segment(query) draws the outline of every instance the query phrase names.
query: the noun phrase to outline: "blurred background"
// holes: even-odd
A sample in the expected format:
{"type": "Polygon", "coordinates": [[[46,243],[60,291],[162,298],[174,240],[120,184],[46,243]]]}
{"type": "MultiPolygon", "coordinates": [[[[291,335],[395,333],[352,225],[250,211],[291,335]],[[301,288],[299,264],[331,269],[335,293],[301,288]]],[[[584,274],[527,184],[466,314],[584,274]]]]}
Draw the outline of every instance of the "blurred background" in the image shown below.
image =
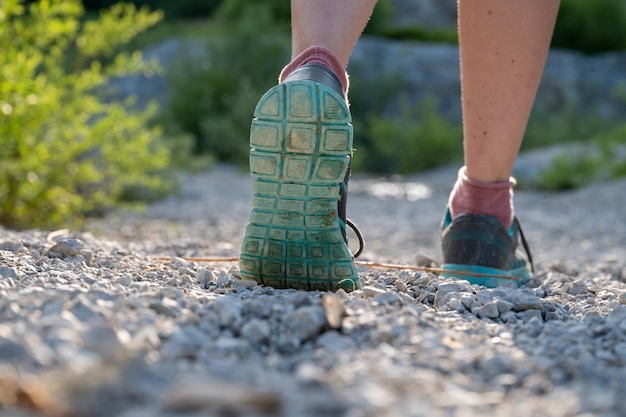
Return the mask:
{"type": "MultiPolygon", "coordinates": [[[[102,215],[121,205],[141,205],[177,191],[179,172],[205,170],[218,161],[247,167],[250,118],[260,96],[276,83],[278,73],[289,60],[290,12],[288,0],[137,0],[125,3],[109,0],[0,0],[0,225],[13,228],[52,227],[58,225],[79,225],[86,217],[102,215]]],[[[355,131],[354,170],[380,175],[404,175],[462,161],[462,145],[455,0],[380,0],[348,67],[351,75],[350,99],[355,131]]],[[[562,0],[551,53],[522,150],[542,150],[555,157],[531,178],[520,178],[521,186],[557,191],[626,175],[626,3],[622,0],[562,0]]]]}

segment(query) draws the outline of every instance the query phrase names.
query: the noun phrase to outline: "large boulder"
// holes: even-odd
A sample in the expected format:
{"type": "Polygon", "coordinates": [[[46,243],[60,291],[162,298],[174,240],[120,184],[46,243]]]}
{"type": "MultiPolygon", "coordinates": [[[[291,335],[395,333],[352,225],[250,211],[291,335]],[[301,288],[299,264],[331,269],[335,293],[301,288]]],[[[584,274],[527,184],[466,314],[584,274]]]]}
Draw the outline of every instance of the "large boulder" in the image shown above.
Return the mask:
{"type": "MultiPolygon", "coordinates": [[[[349,67],[352,82],[378,83],[383,77],[393,77],[399,91],[381,108],[389,114],[397,114],[401,102],[408,99],[412,103],[418,103],[427,98],[434,100],[439,111],[451,119],[461,120],[459,58],[458,47],[454,45],[398,41],[363,37],[357,44],[351,59],[349,67]]],[[[565,50],[551,50],[535,104],[535,111],[550,112],[563,110],[571,106],[584,114],[593,114],[616,119],[626,117],[626,52],[609,53],[591,56],[565,50]]],[[[372,85],[366,89],[375,94],[376,87],[372,85]]]]}
{"type": "Polygon", "coordinates": [[[393,0],[392,2],[394,9],[392,20],[392,24],[399,26],[417,25],[425,27],[439,28],[446,27],[453,27],[456,25],[457,7],[457,0],[393,0]]]}

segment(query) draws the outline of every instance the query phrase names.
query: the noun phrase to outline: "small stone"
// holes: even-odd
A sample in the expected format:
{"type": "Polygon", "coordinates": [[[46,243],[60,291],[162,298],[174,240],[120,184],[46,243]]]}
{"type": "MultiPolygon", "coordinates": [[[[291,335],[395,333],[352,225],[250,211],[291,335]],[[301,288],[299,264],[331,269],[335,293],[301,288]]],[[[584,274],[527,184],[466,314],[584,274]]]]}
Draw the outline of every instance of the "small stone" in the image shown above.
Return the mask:
{"type": "Polygon", "coordinates": [[[541,300],[531,291],[527,289],[520,289],[510,293],[509,300],[512,304],[512,310],[517,312],[529,310],[541,310],[542,308],[541,300]]]}
{"type": "Polygon", "coordinates": [[[27,348],[23,345],[10,340],[0,336],[0,362],[14,362],[26,358],[30,356],[27,348]]]}
{"type": "Polygon", "coordinates": [[[78,239],[64,239],[55,244],[52,248],[50,248],[48,256],[52,258],[58,258],[63,259],[69,257],[81,255],[81,251],[85,248],[85,243],[78,239]]]}
{"type": "Polygon", "coordinates": [[[301,344],[299,340],[295,336],[284,334],[280,334],[277,338],[274,344],[276,348],[277,352],[283,355],[287,355],[295,353],[299,349],[301,344]]]}
{"type": "Polygon", "coordinates": [[[618,296],[618,302],[623,305],[626,305],[626,293],[623,293],[618,296]]]}
{"type": "Polygon", "coordinates": [[[17,280],[18,276],[17,269],[15,268],[4,266],[0,266],[0,278],[3,279],[10,279],[17,280]]]}
{"type": "Polygon", "coordinates": [[[472,295],[468,294],[462,294],[460,298],[460,302],[462,303],[465,308],[469,310],[474,302],[476,302],[476,300],[472,295]]]}
{"type": "Polygon", "coordinates": [[[438,263],[436,261],[429,257],[422,254],[416,254],[414,261],[416,266],[425,267],[437,267],[438,263]]]}
{"type": "Polygon", "coordinates": [[[306,306],[298,309],[288,316],[284,317],[287,321],[286,325],[297,338],[301,342],[305,341],[315,336],[320,333],[326,324],[326,320],[324,311],[321,307],[313,306],[306,306]]]}
{"type": "Polygon", "coordinates": [[[90,302],[83,296],[79,296],[73,303],[73,304],[70,308],[70,310],[75,317],[79,320],[83,322],[88,322],[92,320],[96,317],[100,315],[92,306],[90,302]]]}
{"type": "Polygon", "coordinates": [[[383,289],[378,288],[371,286],[367,286],[362,289],[363,295],[366,298],[374,297],[378,295],[383,295],[387,293],[388,292],[383,289]]]}
{"type": "Polygon", "coordinates": [[[161,301],[156,301],[149,304],[148,307],[153,310],[159,314],[169,317],[173,318],[177,316],[177,313],[170,307],[166,305],[161,301]]]}
{"type": "Polygon", "coordinates": [[[317,347],[329,350],[333,352],[344,352],[349,350],[354,349],[355,345],[354,341],[350,338],[342,335],[336,331],[328,331],[319,337],[316,343],[317,347]]]}
{"type": "Polygon", "coordinates": [[[496,304],[499,314],[501,315],[508,312],[512,310],[513,306],[512,304],[504,300],[498,298],[494,300],[495,305],[496,304]]]}
{"type": "Polygon", "coordinates": [[[345,308],[343,299],[339,296],[335,294],[330,295],[324,294],[321,299],[321,303],[325,313],[326,319],[330,327],[334,329],[340,329],[343,319],[345,315],[345,308]]]}
{"type": "Polygon", "coordinates": [[[221,270],[216,280],[216,284],[219,286],[226,286],[226,285],[231,279],[231,278],[226,270],[221,270]]]}
{"type": "Polygon", "coordinates": [[[307,306],[311,305],[311,299],[308,293],[300,291],[288,295],[285,297],[285,301],[293,306],[297,308],[304,306],[307,306]]]}
{"type": "Polygon", "coordinates": [[[266,318],[270,316],[272,311],[273,302],[273,298],[265,295],[261,295],[250,300],[245,306],[246,313],[258,318],[266,318]]]}
{"type": "Polygon", "coordinates": [[[7,241],[0,243],[0,250],[16,253],[23,247],[22,243],[18,242],[14,242],[7,241]]]}
{"type": "MultiPolygon", "coordinates": [[[[539,317],[535,316],[530,318],[524,326],[524,328],[530,337],[537,337],[541,332],[543,330],[544,324],[543,320],[539,317]]],[[[537,310],[532,310],[535,311],[537,310]]]]}
{"type": "Polygon", "coordinates": [[[496,302],[492,301],[490,302],[485,304],[481,307],[479,308],[478,313],[479,317],[486,318],[494,319],[498,318],[500,314],[496,302]]]}
{"type": "Polygon", "coordinates": [[[42,309],[42,316],[46,317],[51,316],[56,316],[60,314],[65,309],[66,301],[64,297],[59,296],[52,298],[43,304],[42,309]]]}
{"type": "Polygon", "coordinates": [[[115,282],[123,286],[127,286],[131,284],[133,281],[133,280],[132,276],[128,275],[124,275],[124,276],[117,278],[117,280],[115,282]]]}
{"type": "Polygon", "coordinates": [[[622,364],[626,364],[626,342],[620,342],[615,345],[614,350],[615,354],[618,359],[622,364]]]}
{"type": "Polygon", "coordinates": [[[232,284],[236,287],[242,287],[246,289],[252,289],[258,286],[258,284],[256,281],[252,280],[235,279],[232,284]]]}
{"type": "MultiPolygon", "coordinates": [[[[94,352],[106,359],[116,359],[121,357],[125,350],[120,335],[116,330],[107,326],[92,326],[83,334],[83,344],[85,348],[94,352]]],[[[122,337],[128,340],[128,334],[124,332],[126,337],[122,337]]]]}
{"type": "Polygon", "coordinates": [[[87,265],[91,265],[91,262],[93,258],[93,252],[89,250],[85,249],[80,253],[84,259],[84,261],[87,265]]]}
{"type": "Polygon", "coordinates": [[[238,300],[228,297],[222,297],[215,300],[215,309],[219,318],[219,322],[222,327],[228,327],[236,329],[240,328],[242,320],[242,305],[238,300]]]}
{"type": "Polygon", "coordinates": [[[452,298],[446,305],[450,310],[455,311],[462,313],[466,311],[466,307],[457,299],[456,298],[452,298]]]}
{"type": "Polygon", "coordinates": [[[443,282],[439,284],[434,300],[434,306],[442,306],[446,304],[451,298],[449,297],[444,301],[447,295],[452,293],[456,294],[455,298],[458,300],[460,296],[460,293],[464,291],[465,287],[459,283],[455,282],[443,282]]]}
{"type": "Polygon", "coordinates": [[[402,281],[398,279],[394,281],[395,285],[398,290],[399,291],[406,294],[408,293],[408,288],[406,284],[402,281]]]}
{"type": "Polygon", "coordinates": [[[402,303],[400,297],[396,294],[392,292],[386,291],[385,293],[376,295],[373,299],[379,304],[400,304],[402,303]]]}
{"type": "Polygon", "coordinates": [[[265,343],[269,339],[270,333],[270,327],[267,321],[263,321],[258,319],[252,319],[244,324],[241,329],[241,333],[242,337],[254,344],[260,344],[265,343]]]}
{"type": "Polygon", "coordinates": [[[217,277],[216,277],[214,272],[211,270],[207,268],[201,268],[198,272],[196,279],[196,283],[197,282],[205,285],[205,289],[207,286],[207,284],[214,283],[217,281],[217,277]]]}
{"type": "Polygon", "coordinates": [[[511,311],[510,311],[500,315],[501,320],[505,323],[514,324],[518,321],[517,316],[515,312],[511,311]]]}
{"type": "Polygon", "coordinates": [[[239,385],[221,380],[197,379],[190,379],[180,382],[176,382],[171,390],[164,394],[163,407],[169,414],[182,415],[192,414],[201,415],[277,415],[283,407],[284,398],[277,393],[258,389],[251,386],[239,385]]]}

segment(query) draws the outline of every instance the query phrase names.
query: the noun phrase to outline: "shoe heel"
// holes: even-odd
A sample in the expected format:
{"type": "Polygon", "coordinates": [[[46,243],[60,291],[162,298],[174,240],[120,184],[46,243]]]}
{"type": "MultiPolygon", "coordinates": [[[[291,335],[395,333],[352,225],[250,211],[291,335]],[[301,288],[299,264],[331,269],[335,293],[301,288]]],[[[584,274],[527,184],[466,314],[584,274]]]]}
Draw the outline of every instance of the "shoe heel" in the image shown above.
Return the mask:
{"type": "Polygon", "coordinates": [[[251,127],[250,144],[250,170],[253,177],[252,209],[241,248],[240,269],[242,277],[278,288],[291,288],[309,290],[336,290],[340,288],[350,291],[360,288],[357,271],[341,230],[342,221],[337,212],[341,186],[349,166],[353,140],[349,112],[343,99],[326,85],[308,80],[299,80],[278,85],[267,92],[257,105],[251,127]]]}

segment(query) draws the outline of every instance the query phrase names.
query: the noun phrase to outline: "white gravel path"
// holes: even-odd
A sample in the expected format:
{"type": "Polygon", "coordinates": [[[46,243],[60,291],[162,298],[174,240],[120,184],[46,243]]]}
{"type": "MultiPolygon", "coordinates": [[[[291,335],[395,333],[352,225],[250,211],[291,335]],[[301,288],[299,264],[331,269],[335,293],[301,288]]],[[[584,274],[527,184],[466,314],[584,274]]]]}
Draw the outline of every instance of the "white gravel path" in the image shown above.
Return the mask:
{"type": "MultiPolygon", "coordinates": [[[[538,263],[538,277],[526,288],[490,290],[420,272],[360,268],[364,289],[350,294],[311,293],[260,287],[238,279],[236,263],[213,264],[187,261],[181,257],[236,257],[248,214],[251,192],[248,174],[228,166],[217,166],[208,172],[185,176],[181,193],[138,213],[118,213],[89,224],[86,231],[12,231],[0,228],[0,416],[121,416],[125,417],[216,416],[451,416],[626,416],[626,206],[626,180],[604,183],[565,193],[516,192],[517,211],[538,263]]],[[[351,179],[348,212],[367,237],[363,260],[413,264],[417,254],[439,260],[438,226],[456,170],[448,168],[406,178],[381,180],[356,175],[351,179]]]]}

